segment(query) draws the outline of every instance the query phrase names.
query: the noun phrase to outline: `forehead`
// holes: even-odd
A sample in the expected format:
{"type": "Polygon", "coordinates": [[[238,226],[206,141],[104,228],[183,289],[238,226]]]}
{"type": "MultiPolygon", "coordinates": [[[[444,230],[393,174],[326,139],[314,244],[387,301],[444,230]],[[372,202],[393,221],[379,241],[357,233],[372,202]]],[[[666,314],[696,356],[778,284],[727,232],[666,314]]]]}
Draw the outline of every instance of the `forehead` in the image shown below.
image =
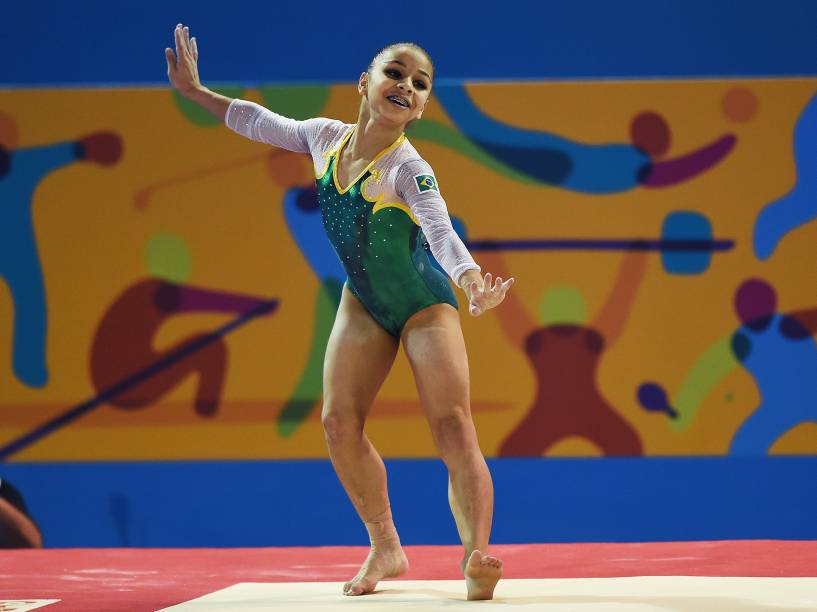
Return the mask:
{"type": "Polygon", "coordinates": [[[379,58],[381,62],[386,63],[395,61],[401,63],[409,70],[422,70],[430,75],[433,71],[432,65],[424,53],[412,47],[397,47],[386,50],[379,58]]]}

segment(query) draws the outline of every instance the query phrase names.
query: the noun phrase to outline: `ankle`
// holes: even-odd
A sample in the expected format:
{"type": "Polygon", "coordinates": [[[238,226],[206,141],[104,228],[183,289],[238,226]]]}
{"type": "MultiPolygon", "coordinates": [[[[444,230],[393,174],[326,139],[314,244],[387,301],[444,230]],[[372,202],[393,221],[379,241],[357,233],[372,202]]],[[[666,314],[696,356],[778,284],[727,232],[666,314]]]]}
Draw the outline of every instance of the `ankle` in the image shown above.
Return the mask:
{"type": "Polygon", "coordinates": [[[389,548],[400,547],[400,540],[389,509],[369,520],[364,521],[369,537],[372,548],[389,548]]]}

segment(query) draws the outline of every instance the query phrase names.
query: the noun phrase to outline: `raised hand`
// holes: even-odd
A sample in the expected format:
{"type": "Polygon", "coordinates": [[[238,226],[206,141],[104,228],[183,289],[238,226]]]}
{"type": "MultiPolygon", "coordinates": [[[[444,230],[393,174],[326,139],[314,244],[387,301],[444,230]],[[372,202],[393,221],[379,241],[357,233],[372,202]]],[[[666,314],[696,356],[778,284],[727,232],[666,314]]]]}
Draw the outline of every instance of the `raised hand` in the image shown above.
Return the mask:
{"type": "Polygon", "coordinates": [[[497,277],[492,285],[492,274],[486,273],[481,285],[478,281],[474,280],[467,284],[467,294],[469,298],[469,313],[473,316],[478,316],[489,309],[498,306],[504,299],[506,292],[514,284],[514,278],[511,278],[504,282],[501,277],[497,277]]]}
{"type": "Polygon", "coordinates": [[[168,77],[174,88],[184,95],[188,95],[202,88],[199,77],[197,65],[198,57],[198,51],[195,37],[191,39],[188,27],[178,24],[174,30],[176,52],[169,48],[165,49],[168,71],[168,77]]]}

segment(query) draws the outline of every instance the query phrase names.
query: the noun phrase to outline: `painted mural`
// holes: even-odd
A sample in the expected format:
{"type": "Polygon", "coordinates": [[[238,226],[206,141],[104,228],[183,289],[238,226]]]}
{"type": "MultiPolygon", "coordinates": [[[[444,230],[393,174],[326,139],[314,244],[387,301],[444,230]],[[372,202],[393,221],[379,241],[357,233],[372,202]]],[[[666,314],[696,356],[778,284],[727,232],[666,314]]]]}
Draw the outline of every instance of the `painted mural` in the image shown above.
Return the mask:
{"type": "MultiPolygon", "coordinates": [[[[409,138],[434,167],[455,226],[485,271],[517,277],[506,303],[478,319],[461,312],[471,365],[472,407],[484,452],[489,456],[609,456],[817,454],[817,79],[748,79],[683,81],[471,83],[438,85],[423,120],[410,127],[409,138]]],[[[167,89],[9,89],[0,100],[0,409],[0,460],[11,461],[273,458],[325,458],[320,420],[322,358],[345,275],[323,233],[309,159],[243,139],[167,89]]],[[[385,457],[436,456],[406,361],[399,358],[372,411],[367,432],[385,457]]],[[[216,89],[300,119],[319,115],[354,121],[358,95],[351,85],[216,89]]]]}

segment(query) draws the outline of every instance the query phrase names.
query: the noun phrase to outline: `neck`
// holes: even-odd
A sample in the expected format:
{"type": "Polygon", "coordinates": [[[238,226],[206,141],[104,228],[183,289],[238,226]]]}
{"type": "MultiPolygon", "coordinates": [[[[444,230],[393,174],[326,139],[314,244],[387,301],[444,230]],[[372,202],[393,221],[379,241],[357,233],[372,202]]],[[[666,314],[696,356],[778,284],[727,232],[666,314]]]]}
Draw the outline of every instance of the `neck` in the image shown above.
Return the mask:
{"type": "Polygon", "coordinates": [[[372,159],[381,151],[396,141],[404,131],[404,125],[385,125],[377,121],[369,114],[365,108],[361,108],[357,124],[357,128],[350,138],[347,148],[354,159],[372,159]]]}

